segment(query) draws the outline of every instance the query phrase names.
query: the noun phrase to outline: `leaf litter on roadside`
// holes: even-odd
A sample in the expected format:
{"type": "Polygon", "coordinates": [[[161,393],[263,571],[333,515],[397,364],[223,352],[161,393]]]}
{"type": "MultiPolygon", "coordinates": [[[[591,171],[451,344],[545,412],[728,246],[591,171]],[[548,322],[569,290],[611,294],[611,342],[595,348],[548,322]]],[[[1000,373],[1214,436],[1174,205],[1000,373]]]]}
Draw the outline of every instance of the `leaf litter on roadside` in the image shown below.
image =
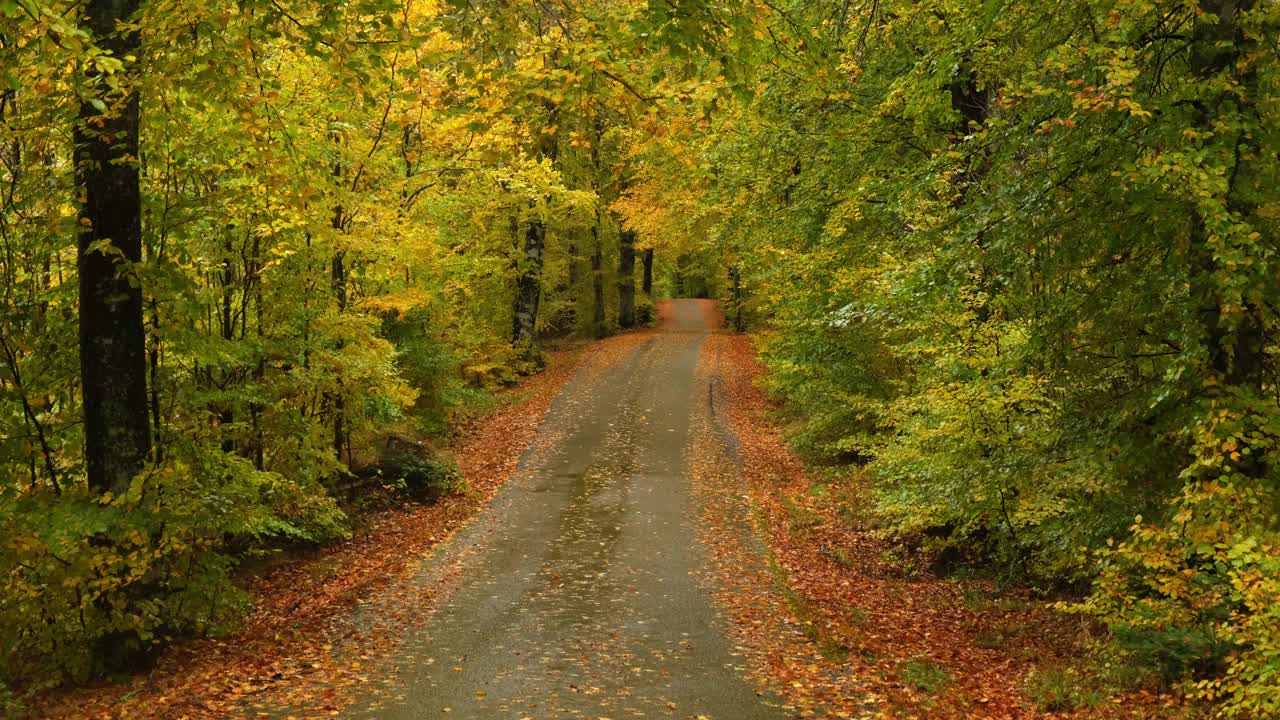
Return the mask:
{"type": "Polygon", "coordinates": [[[1183,710],[1172,696],[1135,692],[1071,711],[1041,711],[1027,697],[1027,683],[1036,671],[1060,666],[1083,655],[1081,622],[1026,594],[999,595],[987,581],[949,581],[919,567],[907,572],[894,559],[894,548],[870,527],[853,523],[840,509],[860,506],[858,477],[846,478],[840,494],[817,491],[806,467],[786,445],[777,426],[776,411],[759,382],[763,372],[748,336],[722,333],[708,339],[698,371],[708,402],[694,411],[700,437],[689,457],[691,482],[700,502],[703,540],[712,555],[709,585],[731,621],[731,632],[744,655],[753,681],[778,694],[795,717],[876,718],[1130,718],[1181,717],[1183,710]]]}

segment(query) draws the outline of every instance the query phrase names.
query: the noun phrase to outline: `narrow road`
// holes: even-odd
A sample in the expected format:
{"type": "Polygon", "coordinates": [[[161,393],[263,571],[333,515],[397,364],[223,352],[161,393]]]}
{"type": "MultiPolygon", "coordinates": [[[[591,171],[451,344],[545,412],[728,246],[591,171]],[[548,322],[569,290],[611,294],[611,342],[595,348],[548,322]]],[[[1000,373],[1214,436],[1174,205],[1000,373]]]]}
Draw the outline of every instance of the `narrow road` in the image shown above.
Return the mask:
{"type": "Polygon", "coordinates": [[[723,623],[698,579],[705,558],[695,534],[696,510],[685,471],[692,408],[707,394],[696,392],[695,370],[709,323],[704,302],[679,300],[670,306],[664,326],[601,373],[582,373],[565,387],[540,430],[540,439],[482,518],[458,536],[424,572],[421,582],[435,582],[446,564],[460,565],[453,590],[422,631],[404,641],[389,698],[369,703],[357,716],[399,720],[439,718],[711,718],[715,720],[764,720],[784,717],[745,682],[721,628],[723,623]]]}

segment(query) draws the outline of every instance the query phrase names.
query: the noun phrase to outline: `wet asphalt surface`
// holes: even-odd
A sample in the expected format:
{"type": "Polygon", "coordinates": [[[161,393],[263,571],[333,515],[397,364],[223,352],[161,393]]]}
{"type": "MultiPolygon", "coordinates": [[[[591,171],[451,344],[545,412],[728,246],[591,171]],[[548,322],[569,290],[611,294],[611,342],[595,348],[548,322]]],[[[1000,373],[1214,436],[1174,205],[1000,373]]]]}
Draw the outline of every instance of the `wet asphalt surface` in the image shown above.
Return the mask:
{"type": "Polygon", "coordinates": [[[695,532],[696,510],[684,469],[692,407],[701,400],[694,374],[707,329],[702,303],[677,300],[665,327],[603,372],[581,373],[565,386],[540,429],[540,440],[482,517],[453,540],[423,571],[420,582],[433,582],[433,575],[452,556],[463,566],[456,586],[424,627],[404,639],[389,696],[354,715],[399,720],[445,718],[613,718],[710,718],[716,720],[765,720],[785,717],[746,683],[722,629],[723,623],[698,578],[705,560],[695,532]]]}

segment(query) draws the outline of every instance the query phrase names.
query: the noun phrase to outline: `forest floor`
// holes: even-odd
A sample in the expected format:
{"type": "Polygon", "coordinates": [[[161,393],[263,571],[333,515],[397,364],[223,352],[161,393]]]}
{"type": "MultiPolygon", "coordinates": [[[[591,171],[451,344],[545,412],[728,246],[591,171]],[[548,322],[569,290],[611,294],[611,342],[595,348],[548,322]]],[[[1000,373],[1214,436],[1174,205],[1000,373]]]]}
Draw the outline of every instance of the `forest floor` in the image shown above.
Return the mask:
{"type": "Polygon", "coordinates": [[[662,306],[660,326],[553,353],[548,368],[505,394],[499,410],[457,428],[447,448],[459,462],[469,492],[433,504],[373,514],[350,541],[305,553],[244,580],[256,609],[228,636],[178,643],[161,655],[150,670],[123,680],[56,694],[38,709],[39,717],[200,719],[229,717],[528,718],[862,718],[1180,718],[1188,715],[1171,698],[1154,694],[1089,697],[1076,712],[1040,712],[1033,703],[1032,677],[1081,665],[1088,627],[1026,595],[995,592],[990,582],[937,578],[885,543],[861,517],[857,482],[826,482],[785,448],[772,406],[757,383],[761,372],[748,337],[721,332],[714,303],[682,300],[662,306]]]}

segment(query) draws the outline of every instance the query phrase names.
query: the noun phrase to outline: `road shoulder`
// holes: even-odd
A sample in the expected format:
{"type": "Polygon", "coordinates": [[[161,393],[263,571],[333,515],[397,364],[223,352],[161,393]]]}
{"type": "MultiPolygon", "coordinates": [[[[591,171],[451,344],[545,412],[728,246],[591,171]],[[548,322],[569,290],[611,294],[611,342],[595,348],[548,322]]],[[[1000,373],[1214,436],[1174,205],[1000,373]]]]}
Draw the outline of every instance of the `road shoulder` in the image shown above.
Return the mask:
{"type": "Polygon", "coordinates": [[[778,412],[759,383],[764,371],[748,336],[720,333],[708,338],[700,368],[700,386],[706,397],[700,451],[690,458],[692,480],[704,509],[703,541],[712,549],[713,591],[732,621],[732,638],[746,657],[755,684],[777,691],[797,717],[986,718],[1102,718],[1177,717],[1169,699],[1139,693],[1074,712],[1040,712],[1028,699],[1027,686],[1035,674],[1085,659],[1087,630],[1081,619],[1063,614],[1026,593],[996,592],[989,581],[937,578],[927,568],[911,567],[865,518],[854,517],[857,507],[869,507],[868,488],[847,470],[838,478],[806,466],[786,445],[779,427],[778,412]],[[731,458],[709,449],[725,445],[711,433],[728,431],[731,458]]]}

